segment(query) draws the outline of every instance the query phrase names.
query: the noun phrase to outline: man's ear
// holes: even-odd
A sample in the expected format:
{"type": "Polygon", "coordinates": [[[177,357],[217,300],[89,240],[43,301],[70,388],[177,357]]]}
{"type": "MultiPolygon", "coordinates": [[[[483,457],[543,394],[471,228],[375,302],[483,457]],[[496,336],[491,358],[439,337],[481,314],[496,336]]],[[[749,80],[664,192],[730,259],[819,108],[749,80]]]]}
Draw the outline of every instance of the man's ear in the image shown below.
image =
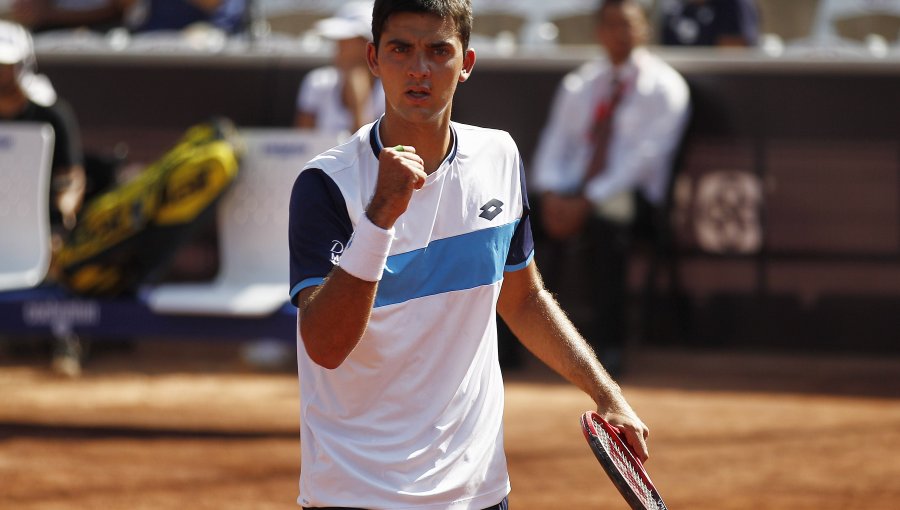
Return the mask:
{"type": "Polygon", "coordinates": [[[372,41],[367,44],[366,55],[367,64],[369,68],[373,75],[380,78],[379,69],[377,49],[372,41]]]}
{"type": "Polygon", "coordinates": [[[464,55],[463,66],[460,74],[459,81],[461,83],[465,82],[470,76],[473,70],[476,60],[476,54],[474,49],[470,48],[466,50],[464,55]]]}

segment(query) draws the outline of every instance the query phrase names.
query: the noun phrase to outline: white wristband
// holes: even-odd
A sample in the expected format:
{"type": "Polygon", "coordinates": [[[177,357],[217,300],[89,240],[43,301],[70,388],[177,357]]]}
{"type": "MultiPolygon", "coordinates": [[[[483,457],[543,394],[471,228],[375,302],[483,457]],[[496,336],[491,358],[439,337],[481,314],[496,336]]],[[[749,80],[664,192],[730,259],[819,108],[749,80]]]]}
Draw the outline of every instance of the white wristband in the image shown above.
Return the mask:
{"type": "Polygon", "coordinates": [[[395,229],[384,230],[371,222],[364,212],[358,220],[349,244],[342,254],[338,265],[346,272],[355,277],[365,281],[375,282],[380,281],[393,239],[395,229]]]}

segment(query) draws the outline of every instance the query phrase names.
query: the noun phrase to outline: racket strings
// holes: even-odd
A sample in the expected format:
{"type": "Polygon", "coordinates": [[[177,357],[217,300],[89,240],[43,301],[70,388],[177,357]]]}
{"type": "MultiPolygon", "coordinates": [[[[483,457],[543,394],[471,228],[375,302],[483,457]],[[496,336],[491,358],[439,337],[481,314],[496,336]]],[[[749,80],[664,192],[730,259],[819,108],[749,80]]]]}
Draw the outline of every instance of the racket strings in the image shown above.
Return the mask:
{"type": "Polygon", "coordinates": [[[657,510],[658,506],[651,491],[621,448],[617,442],[612,439],[607,431],[598,425],[597,427],[603,448],[608,452],[610,457],[618,470],[635,493],[645,507],[650,510],[657,510]]]}

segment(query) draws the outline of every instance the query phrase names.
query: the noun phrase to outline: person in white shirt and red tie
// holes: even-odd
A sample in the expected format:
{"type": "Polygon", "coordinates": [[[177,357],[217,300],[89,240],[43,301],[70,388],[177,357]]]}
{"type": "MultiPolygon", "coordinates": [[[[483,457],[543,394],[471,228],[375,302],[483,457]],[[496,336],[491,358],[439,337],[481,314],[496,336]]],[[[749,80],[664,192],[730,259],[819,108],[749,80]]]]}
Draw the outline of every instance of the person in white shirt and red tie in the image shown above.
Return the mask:
{"type": "Polygon", "coordinates": [[[690,115],[690,94],[686,82],[674,69],[644,48],[649,32],[646,16],[638,0],[604,0],[596,12],[596,38],[605,51],[605,58],[587,63],[565,77],[559,87],[537,147],[530,184],[535,192],[536,241],[542,239],[543,271],[549,286],[558,286],[562,268],[569,265],[564,256],[574,241],[584,250],[578,253],[589,261],[593,312],[589,320],[580,327],[609,370],[620,371],[626,334],[626,280],[628,251],[636,229],[643,228],[661,211],[669,187],[673,160],[690,115]]]}

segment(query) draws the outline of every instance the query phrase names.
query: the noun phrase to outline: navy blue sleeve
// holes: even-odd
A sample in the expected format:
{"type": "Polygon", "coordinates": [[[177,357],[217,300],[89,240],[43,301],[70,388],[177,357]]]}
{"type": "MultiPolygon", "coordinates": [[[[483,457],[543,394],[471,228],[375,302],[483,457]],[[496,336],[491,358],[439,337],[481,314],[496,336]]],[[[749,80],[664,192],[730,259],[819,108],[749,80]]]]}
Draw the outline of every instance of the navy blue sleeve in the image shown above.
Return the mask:
{"type": "Polygon", "coordinates": [[[353,229],[342,194],[333,180],[319,169],[309,169],[301,173],[295,181],[292,191],[289,210],[290,290],[291,304],[297,305],[296,296],[304,288],[321,284],[332,269],[351,236],[353,229]]]}
{"type": "Polygon", "coordinates": [[[521,190],[523,205],[523,212],[519,222],[513,235],[506,263],[505,271],[510,272],[520,270],[527,266],[533,257],[534,251],[534,245],[530,217],[531,212],[528,198],[524,165],[520,160],[520,176],[521,190]]]}

